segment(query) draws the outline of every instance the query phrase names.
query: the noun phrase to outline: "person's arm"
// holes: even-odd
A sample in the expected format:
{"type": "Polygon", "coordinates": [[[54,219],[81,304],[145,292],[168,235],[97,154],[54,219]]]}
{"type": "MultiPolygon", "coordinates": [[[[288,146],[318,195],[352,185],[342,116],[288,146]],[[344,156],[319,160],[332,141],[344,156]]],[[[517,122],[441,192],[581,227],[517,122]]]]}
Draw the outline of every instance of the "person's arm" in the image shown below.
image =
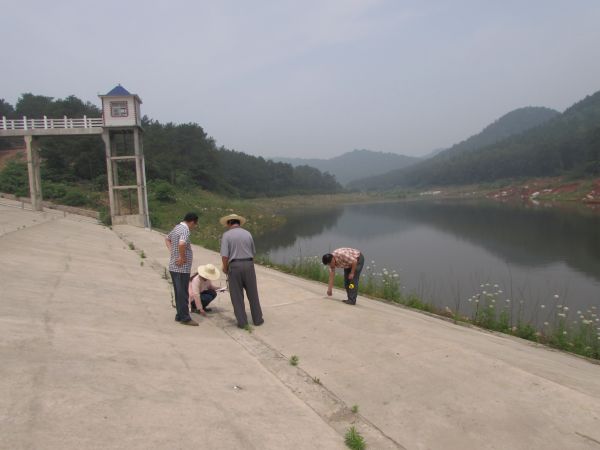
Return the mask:
{"type": "Polygon", "coordinates": [[[350,272],[348,276],[349,281],[350,280],[354,280],[353,279],[355,275],[355,271],[357,266],[358,261],[356,260],[355,259],[352,263],[350,272]]]}
{"type": "Polygon", "coordinates": [[[226,256],[222,256],[222,269],[225,274],[229,273],[228,272],[228,268],[229,258],[226,256]]]}
{"type": "Polygon", "coordinates": [[[328,285],[327,295],[330,296],[332,295],[332,291],[334,282],[335,274],[335,270],[330,268],[329,278],[328,285]]]}
{"type": "Polygon", "coordinates": [[[186,243],[181,241],[178,244],[179,256],[176,262],[177,267],[178,266],[182,266],[185,264],[186,260],[186,243]]]}
{"type": "Polygon", "coordinates": [[[167,235],[165,238],[165,243],[169,251],[170,252],[171,252],[172,246],[172,244],[170,239],[167,235]]]}

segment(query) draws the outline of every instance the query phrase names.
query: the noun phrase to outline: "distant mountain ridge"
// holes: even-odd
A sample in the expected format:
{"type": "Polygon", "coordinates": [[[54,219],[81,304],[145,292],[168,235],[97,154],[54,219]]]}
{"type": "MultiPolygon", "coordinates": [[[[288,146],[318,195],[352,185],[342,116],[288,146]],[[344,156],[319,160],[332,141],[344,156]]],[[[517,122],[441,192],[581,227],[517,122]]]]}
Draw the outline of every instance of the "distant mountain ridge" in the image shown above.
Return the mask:
{"type": "Polygon", "coordinates": [[[306,165],[313,167],[323,172],[328,172],[336,177],[337,181],[342,184],[346,184],[354,180],[374,175],[382,174],[392,169],[398,169],[409,166],[416,163],[421,160],[420,158],[392,153],[379,152],[362,149],[363,150],[354,150],[330,159],[306,158],[292,158],[278,157],[268,158],[276,162],[281,162],[290,164],[295,167],[306,165]]]}
{"type": "MultiPolygon", "coordinates": [[[[569,169],[568,164],[555,163],[555,170],[549,168],[543,157],[544,147],[552,147],[546,136],[555,136],[553,144],[560,146],[566,144],[575,128],[575,118],[582,112],[577,108],[578,113],[569,112],[575,105],[563,113],[544,107],[527,107],[514,110],[506,114],[486,127],[479,133],[426,160],[406,168],[391,171],[379,176],[370,177],[350,183],[351,188],[366,190],[391,189],[397,187],[414,187],[451,184],[465,184],[513,177],[555,174],[561,170],[569,169]],[[557,123],[565,136],[559,137],[554,129],[557,123]],[[536,162],[541,170],[535,169],[536,162]]],[[[592,105],[587,109],[593,109],[597,106],[595,102],[585,99],[586,104],[592,105]]],[[[582,121],[592,127],[595,119],[582,121]]],[[[548,155],[552,155],[553,151],[548,150],[548,155]]],[[[593,94],[600,99],[600,94],[593,94]]]]}
{"type": "Polygon", "coordinates": [[[460,152],[476,150],[496,143],[538,126],[560,115],[560,112],[546,107],[522,107],[514,110],[504,115],[486,127],[479,133],[470,137],[446,150],[446,155],[455,154],[460,152]]]}

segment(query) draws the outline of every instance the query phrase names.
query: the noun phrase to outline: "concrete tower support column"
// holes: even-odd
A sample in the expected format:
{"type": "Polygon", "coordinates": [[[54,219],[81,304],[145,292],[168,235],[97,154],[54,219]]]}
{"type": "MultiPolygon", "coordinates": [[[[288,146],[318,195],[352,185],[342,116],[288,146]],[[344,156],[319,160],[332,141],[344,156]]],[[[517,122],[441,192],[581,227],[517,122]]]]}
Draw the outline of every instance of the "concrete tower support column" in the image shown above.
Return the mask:
{"type": "Polygon", "coordinates": [[[40,167],[39,146],[37,140],[32,136],[25,135],[24,138],[26,146],[27,160],[29,180],[31,204],[34,211],[43,211],[42,200],[41,176],[40,167]]]}
{"type": "Polygon", "coordinates": [[[141,217],[144,227],[148,228],[149,226],[148,213],[146,199],[145,172],[143,150],[142,151],[140,130],[136,127],[133,131],[134,147],[136,170],[137,198],[138,196],[138,212],[141,217]]]}
{"type": "Polygon", "coordinates": [[[104,128],[102,133],[102,137],[105,147],[107,169],[108,187],[108,191],[110,210],[111,219],[117,215],[116,208],[116,203],[114,193],[113,162],[111,158],[111,147],[110,132],[108,129],[104,128]]]}

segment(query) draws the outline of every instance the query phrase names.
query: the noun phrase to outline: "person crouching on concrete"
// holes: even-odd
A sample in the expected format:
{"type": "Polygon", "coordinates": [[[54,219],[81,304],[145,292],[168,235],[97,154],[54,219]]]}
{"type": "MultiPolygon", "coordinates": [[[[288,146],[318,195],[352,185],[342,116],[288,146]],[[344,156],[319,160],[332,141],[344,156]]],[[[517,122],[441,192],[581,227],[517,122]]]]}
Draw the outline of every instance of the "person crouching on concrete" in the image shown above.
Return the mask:
{"type": "Polygon", "coordinates": [[[322,263],[330,268],[327,296],[331,296],[334,282],[336,268],[344,268],[344,284],[348,298],[342,302],[351,305],[356,304],[359,283],[359,279],[364,263],[364,257],[360,251],[352,248],[339,248],[330,253],[324,254],[322,258],[322,263]]]}
{"type": "Polygon", "coordinates": [[[244,289],[245,289],[249,304],[254,325],[259,326],[264,323],[258,292],[255,270],[253,260],[255,253],[254,242],[251,233],[241,227],[246,222],[245,218],[236,214],[231,214],[220,219],[220,223],[229,229],[222,235],[221,250],[223,272],[227,274],[231,300],[238,327],[245,328],[248,324],[244,301],[244,289]]]}
{"type": "Polygon", "coordinates": [[[200,265],[197,270],[197,273],[190,278],[189,287],[189,300],[190,312],[204,315],[212,310],[212,309],[207,306],[216,298],[219,287],[212,284],[212,281],[215,281],[219,279],[221,275],[219,270],[213,264],[208,264],[204,265],[200,265]]]}

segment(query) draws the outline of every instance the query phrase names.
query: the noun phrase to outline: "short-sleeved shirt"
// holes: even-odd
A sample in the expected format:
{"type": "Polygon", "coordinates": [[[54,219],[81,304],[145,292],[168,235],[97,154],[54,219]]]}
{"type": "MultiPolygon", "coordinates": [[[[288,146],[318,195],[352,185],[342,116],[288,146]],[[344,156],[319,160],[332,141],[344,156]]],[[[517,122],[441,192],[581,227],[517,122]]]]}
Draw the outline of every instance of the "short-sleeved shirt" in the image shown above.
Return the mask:
{"type": "Polygon", "coordinates": [[[167,236],[171,243],[171,249],[169,265],[169,271],[181,273],[190,273],[193,259],[193,255],[190,240],[190,232],[189,228],[185,222],[181,222],[173,228],[167,236]],[[186,243],[186,258],[185,263],[181,266],[176,265],[176,262],[179,257],[179,243],[186,243]]]}
{"type": "Polygon", "coordinates": [[[340,248],[333,251],[332,254],[335,258],[335,267],[340,268],[350,268],[354,262],[356,262],[360,256],[361,252],[358,250],[351,248],[340,248]]]}
{"type": "Polygon", "coordinates": [[[234,227],[225,232],[222,237],[220,256],[226,256],[230,262],[235,259],[242,259],[253,258],[255,254],[255,246],[251,233],[240,227],[234,227]]]}

